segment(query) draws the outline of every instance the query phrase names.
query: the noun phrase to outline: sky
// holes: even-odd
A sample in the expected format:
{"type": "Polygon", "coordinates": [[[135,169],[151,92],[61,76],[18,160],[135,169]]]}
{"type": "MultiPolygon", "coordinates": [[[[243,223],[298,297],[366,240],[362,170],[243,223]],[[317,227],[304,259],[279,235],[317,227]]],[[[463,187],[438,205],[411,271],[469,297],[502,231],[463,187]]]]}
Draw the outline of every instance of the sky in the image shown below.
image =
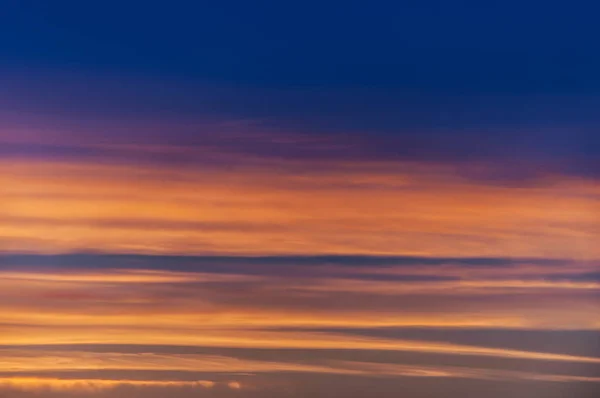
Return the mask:
{"type": "Polygon", "coordinates": [[[0,398],[238,397],[243,398],[356,398],[529,397],[533,398],[596,397],[600,389],[600,69],[598,6],[591,2],[519,1],[240,1],[2,1],[0,5],[0,398]]]}

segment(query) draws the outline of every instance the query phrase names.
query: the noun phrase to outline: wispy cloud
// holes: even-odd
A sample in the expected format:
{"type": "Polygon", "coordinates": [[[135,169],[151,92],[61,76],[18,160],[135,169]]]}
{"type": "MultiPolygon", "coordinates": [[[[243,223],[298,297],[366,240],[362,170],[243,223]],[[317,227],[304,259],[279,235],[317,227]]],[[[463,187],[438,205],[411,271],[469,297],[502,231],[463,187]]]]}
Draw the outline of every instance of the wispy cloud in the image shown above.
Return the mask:
{"type": "Polygon", "coordinates": [[[38,392],[48,391],[65,392],[92,392],[100,390],[113,389],[124,386],[149,388],[156,387],[165,388],[172,387],[211,388],[216,384],[212,381],[207,380],[191,381],[165,381],[143,380],[114,380],[92,379],[75,379],[53,378],[29,377],[5,377],[0,379],[0,389],[29,391],[38,392]]]}
{"type": "Polygon", "coordinates": [[[4,250],[50,252],[65,252],[86,250],[119,252],[213,254],[305,254],[328,253],[447,256],[494,256],[586,258],[596,258],[597,221],[593,215],[598,199],[598,188],[596,182],[553,176],[547,183],[516,189],[478,184],[455,175],[448,166],[402,164],[365,166],[359,163],[346,162],[331,168],[315,164],[311,170],[294,169],[293,163],[281,162],[262,165],[251,164],[229,170],[225,167],[203,169],[144,165],[108,165],[71,162],[32,162],[4,160],[0,162],[3,204],[0,217],[3,221],[1,243],[4,250]]]}

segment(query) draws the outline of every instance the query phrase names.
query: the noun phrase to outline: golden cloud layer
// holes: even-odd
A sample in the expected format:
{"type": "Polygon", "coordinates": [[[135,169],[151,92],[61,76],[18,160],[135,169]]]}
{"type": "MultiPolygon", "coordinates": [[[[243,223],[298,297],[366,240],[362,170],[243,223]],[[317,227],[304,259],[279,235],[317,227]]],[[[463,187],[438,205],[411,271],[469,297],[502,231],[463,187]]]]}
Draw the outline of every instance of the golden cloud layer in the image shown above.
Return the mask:
{"type": "Polygon", "coordinates": [[[292,161],[251,164],[232,168],[201,166],[186,167],[72,162],[1,160],[0,165],[0,245],[4,250],[58,252],[93,250],[120,252],[261,254],[316,253],[410,254],[436,256],[528,256],[574,258],[598,258],[600,249],[595,243],[600,237],[598,218],[600,190],[596,182],[551,176],[546,180],[518,188],[476,183],[456,176],[450,166],[403,164],[362,164],[340,163],[320,167],[317,162],[309,169],[302,169],[292,161]]]}

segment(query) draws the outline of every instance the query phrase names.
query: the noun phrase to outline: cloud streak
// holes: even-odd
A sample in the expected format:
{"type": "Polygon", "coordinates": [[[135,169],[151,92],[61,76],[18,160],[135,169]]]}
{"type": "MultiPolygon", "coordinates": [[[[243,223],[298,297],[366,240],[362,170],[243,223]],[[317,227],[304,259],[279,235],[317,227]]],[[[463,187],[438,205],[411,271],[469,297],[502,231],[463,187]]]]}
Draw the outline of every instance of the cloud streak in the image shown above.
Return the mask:
{"type": "Polygon", "coordinates": [[[92,379],[75,379],[53,378],[13,377],[7,377],[5,378],[0,378],[0,389],[39,392],[49,391],[58,392],[85,392],[89,393],[101,390],[109,390],[121,387],[137,387],[150,388],[155,387],[164,388],[175,387],[179,388],[183,387],[196,388],[212,388],[216,383],[207,380],[191,381],[163,381],[141,380],[114,380],[92,379]]]}
{"type": "Polygon", "coordinates": [[[4,161],[0,162],[2,190],[0,243],[5,251],[71,252],[82,250],[163,254],[233,254],[237,255],[294,254],[353,254],[458,256],[497,256],[563,258],[594,258],[600,255],[593,243],[598,237],[598,223],[594,215],[598,206],[599,188],[594,181],[553,177],[543,185],[516,189],[478,184],[455,175],[451,168],[441,166],[400,164],[365,167],[350,163],[331,169],[304,171],[252,165],[229,171],[222,168],[207,170],[193,168],[87,164],[83,163],[4,161]]]}
{"type": "MultiPolygon", "coordinates": [[[[61,115],[52,121],[34,116],[24,125],[17,111],[0,125],[0,390],[17,397],[89,394],[104,398],[164,395],[224,397],[319,396],[322,391],[347,397],[377,395],[377,391],[399,391],[406,385],[433,396],[468,385],[467,397],[483,385],[496,389],[505,385],[568,386],[595,385],[599,380],[600,354],[592,341],[600,332],[599,221],[600,188],[592,155],[576,159],[560,133],[495,138],[465,129],[451,134],[440,131],[366,134],[355,129],[290,132],[274,119],[213,117],[127,118],[122,114],[93,124],[85,112],[66,129],[61,115]],[[431,387],[420,380],[436,380],[431,387]]],[[[515,396],[515,392],[502,390],[502,396],[515,396]]]]}

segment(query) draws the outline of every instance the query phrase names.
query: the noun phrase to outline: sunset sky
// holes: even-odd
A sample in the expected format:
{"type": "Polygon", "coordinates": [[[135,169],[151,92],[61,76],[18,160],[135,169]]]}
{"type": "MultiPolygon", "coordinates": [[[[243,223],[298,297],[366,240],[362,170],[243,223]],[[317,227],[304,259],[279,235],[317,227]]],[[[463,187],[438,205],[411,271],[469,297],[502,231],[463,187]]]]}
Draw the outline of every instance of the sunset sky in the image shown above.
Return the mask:
{"type": "Polygon", "coordinates": [[[544,1],[233,1],[3,1],[0,5],[0,398],[232,398],[460,398],[464,397],[591,398],[600,396],[600,63],[598,5],[544,1]]]}

